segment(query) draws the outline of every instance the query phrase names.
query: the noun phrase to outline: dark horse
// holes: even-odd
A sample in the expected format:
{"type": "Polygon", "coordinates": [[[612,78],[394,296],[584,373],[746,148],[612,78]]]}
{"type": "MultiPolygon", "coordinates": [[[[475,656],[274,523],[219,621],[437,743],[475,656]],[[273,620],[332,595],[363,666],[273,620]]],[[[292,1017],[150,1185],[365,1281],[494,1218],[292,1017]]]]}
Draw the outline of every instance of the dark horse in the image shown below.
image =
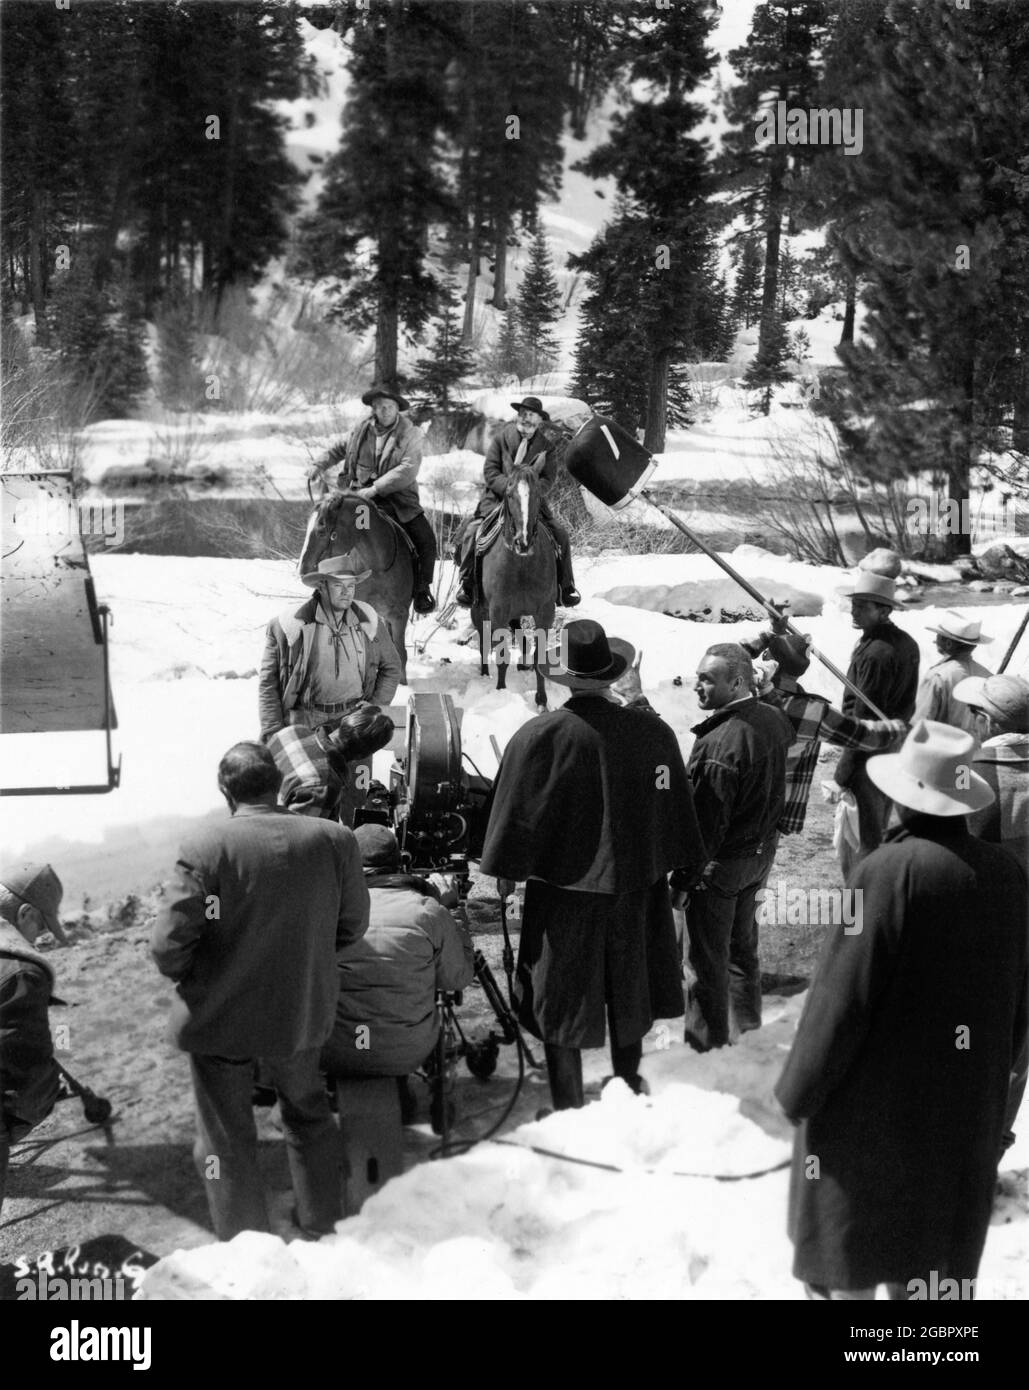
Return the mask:
{"type": "Polygon", "coordinates": [[[556,560],[552,543],[539,524],[540,496],[539,477],[531,463],[512,470],[503,503],[503,516],[500,543],[495,543],[483,557],[481,587],[471,611],[473,625],[480,637],[480,672],[487,675],[490,650],[495,652],[498,670],[497,689],[505,689],[510,646],[514,640],[521,644],[520,670],[532,666],[536,674],[536,705],[546,706],[545,685],[539,662],[547,663],[546,649],[551,643],[557,594],[556,560]]]}
{"type": "Polygon", "coordinates": [[[406,683],[406,656],[405,639],[409,608],[412,600],[414,573],[412,556],[403,532],[371,503],[346,492],[331,491],[317,504],[309,520],[299,563],[300,574],[315,570],[320,560],[356,549],[373,573],[357,586],[356,597],[371,605],[384,621],[400,657],[403,671],[403,679],[406,683]]]}

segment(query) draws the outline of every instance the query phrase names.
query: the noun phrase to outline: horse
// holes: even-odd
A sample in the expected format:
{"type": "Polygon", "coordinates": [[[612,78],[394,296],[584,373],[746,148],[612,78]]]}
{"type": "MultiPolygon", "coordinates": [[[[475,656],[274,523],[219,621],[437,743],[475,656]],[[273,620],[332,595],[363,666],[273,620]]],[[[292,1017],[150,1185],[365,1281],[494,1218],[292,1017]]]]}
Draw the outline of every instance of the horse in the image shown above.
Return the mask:
{"type": "MultiPolygon", "coordinates": [[[[508,647],[521,629],[526,646],[531,642],[532,666],[536,676],[536,706],[547,707],[544,677],[540,669],[540,646],[550,647],[557,596],[556,559],[551,541],[539,526],[541,489],[538,475],[531,462],[512,470],[506,494],[501,505],[503,513],[500,538],[482,558],[481,593],[477,592],[471,612],[473,626],[480,636],[480,674],[487,675],[490,649],[495,649],[498,669],[497,690],[506,689],[508,647]]],[[[522,660],[518,664],[521,670],[529,669],[530,662],[522,660]]]]}
{"type": "Polygon", "coordinates": [[[347,492],[331,491],[317,504],[308,521],[299,567],[301,574],[314,571],[321,560],[356,549],[373,573],[358,585],[355,596],[375,609],[384,622],[401,659],[402,681],[406,684],[406,628],[414,587],[414,564],[409,545],[400,528],[372,503],[347,492]]]}

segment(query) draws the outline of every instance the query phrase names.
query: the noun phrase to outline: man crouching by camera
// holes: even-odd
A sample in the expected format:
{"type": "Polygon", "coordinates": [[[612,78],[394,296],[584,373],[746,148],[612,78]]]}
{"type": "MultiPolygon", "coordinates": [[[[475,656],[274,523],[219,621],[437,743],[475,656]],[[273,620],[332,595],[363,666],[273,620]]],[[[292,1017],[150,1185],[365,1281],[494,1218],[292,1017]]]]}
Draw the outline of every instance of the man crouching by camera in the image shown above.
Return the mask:
{"type": "Polygon", "coordinates": [[[47,959],[33,949],[40,933],[47,929],[61,944],[67,944],[58,916],[63,891],[60,881],[50,865],[32,864],[0,868],[0,1212],[3,1206],[10,1146],[23,1138],[50,1114],[59,1096],[60,1076],[49,1026],[48,1008],[53,999],[54,971],[47,959]]]}
{"type": "Polygon", "coordinates": [[[332,1077],[405,1077],[423,1064],[436,1044],[440,1024],[436,1004],[437,991],[457,991],[469,985],[474,974],[473,945],[467,927],[441,904],[437,888],[425,879],[404,871],[397,836],[385,826],[362,823],[354,833],[359,845],[371,904],[368,930],[360,939],[346,944],[337,953],[340,988],[334,1030],[322,1053],[322,1067],[332,1077]]]}

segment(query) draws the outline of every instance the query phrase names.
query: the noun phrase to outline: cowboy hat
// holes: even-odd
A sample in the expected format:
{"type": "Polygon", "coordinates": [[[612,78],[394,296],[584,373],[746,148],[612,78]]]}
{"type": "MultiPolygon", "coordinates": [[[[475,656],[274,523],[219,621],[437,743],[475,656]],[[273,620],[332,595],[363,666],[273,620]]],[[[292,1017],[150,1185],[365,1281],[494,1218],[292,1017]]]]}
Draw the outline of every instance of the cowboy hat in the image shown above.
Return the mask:
{"type": "Polygon", "coordinates": [[[561,633],[562,664],[560,669],[546,671],[547,678],[556,682],[573,688],[602,689],[610,685],[620,677],[635,659],[635,649],[628,643],[616,637],[609,638],[600,624],[592,620],[580,619],[565,624],[561,633]]]}
{"type": "Polygon", "coordinates": [[[1029,732],[1029,682],[1020,677],[1000,673],[985,677],[967,677],[956,684],[953,689],[953,696],[961,702],[984,710],[999,723],[1003,723],[1011,732],[1029,732]]]}
{"type": "Polygon", "coordinates": [[[869,779],[898,805],[933,816],[958,816],[982,809],[994,802],[995,794],[987,782],[970,768],[979,745],[972,734],[953,726],[929,720],[920,720],[915,723],[898,753],[872,756],[866,764],[869,779]]]}
{"type": "Polygon", "coordinates": [[[850,598],[864,598],[895,608],[903,606],[907,599],[895,597],[893,580],[871,571],[864,570],[858,572],[854,582],[840,590],[841,594],[850,598]]]}
{"type": "Polygon", "coordinates": [[[369,390],[362,395],[361,400],[364,405],[371,406],[376,399],[383,397],[394,401],[401,411],[407,411],[410,403],[396,391],[383,383],[375,383],[369,390]]]}
{"type": "Polygon", "coordinates": [[[300,576],[301,582],[309,587],[316,587],[321,581],[336,577],[353,579],[356,583],[360,583],[370,577],[372,570],[368,568],[359,568],[364,563],[354,550],[341,555],[329,557],[320,561],[316,570],[300,576]]]}
{"type": "Polygon", "coordinates": [[[40,912],[47,928],[59,943],[67,944],[67,939],[60,922],[58,914],[63,892],[61,881],[50,865],[37,863],[0,868],[0,884],[17,897],[40,912]]]}
{"type": "Polygon", "coordinates": [[[984,645],[992,642],[992,638],[981,634],[981,624],[980,620],[964,619],[955,610],[945,610],[940,616],[936,625],[927,625],[927,630],[968,645],[980,644],[984,645]]]}
{"type": "Polygon", "coordinates": [[[524,410],[533,412],[541,416],[543,421],[549,421],[551,417],[543,408],[541,400],[534,396],[526,396],[524,400],[519,402],[511,403],[511,408],[517,411],[524,410]]]}

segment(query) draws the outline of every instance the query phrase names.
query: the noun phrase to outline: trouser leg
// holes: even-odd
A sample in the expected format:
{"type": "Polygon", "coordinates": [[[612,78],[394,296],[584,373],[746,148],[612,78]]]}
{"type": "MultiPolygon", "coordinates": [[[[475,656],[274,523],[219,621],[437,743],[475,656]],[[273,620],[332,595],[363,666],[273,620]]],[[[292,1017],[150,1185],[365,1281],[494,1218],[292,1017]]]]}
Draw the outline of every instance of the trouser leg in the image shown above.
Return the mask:
{"type": "Polygon", "coordinates": [[[584,1097],[581,1050],[574,1048],[561,1047],[553,1044],[545,1043],[544,1050],[553,1105],[555,1109],[580,1108],[584,1105],[584,1097]]]}
{"type": "Polygon", "coordinates": [[[323,1077],[319,1069],[320,1047],[300,1052],[289,1058],[263,1059],[278,1094],[299,1224],[305,1230],[331,1232],[336,1222],[342,1218],[340,1165],[341,1155],[339,1133],[331,1111],[323,1077]]]}
{"type": "Polygon", "coordinates": [[[1014,1126],[1025,1093],[1029,1068],[1029,1038],[1024,1038],[1013,1062],[1009,1085],[1009,1093],[1005,1116],[1004,1133],[1002,1137],[1002,1154],[1015,1141],[1014,1126]]]}
{"type": "Polygon", "coordinates": [[[700,884],[691,895],[686,917],[689,965],[696,978],[688,989],[684,1038],[695,1050],[702,1051],[727,1045],[729,1041],[729,953],[735,906],[735,895],[727,896],[706,884],[700,884]]]}
{"type": "Polygon", "coordinates": [[[811,1300],[820,1301],[870,1301],[875,1299],[875,1287],[857,1290],[840,1290],[804,1283],[805,1295],[811,1300]]]}
{"type": "Polygon", "coordinates": [[[546,517],[547,522],[559,546],[557,559],[558,581],[561,589],[575,588],[569,535],[567,529],[547,510],[546,517]]]}
{"type": "Polygon", "coordinates": [[[742,889],[736,899],[729,946],[729,988],[731,1011],[740,1034],[761,1027],[761,987],[756,900],[758,893],[766,883],[773,863],[777,845],[777,836],[775,841],[755,863],[756,877],[742,889]]]}
{"type": "Polygon", "coordinates": [[[438,553],[435,535],[432,527],[424,513],[419,513],[414,517],[401,525],[414,544],[416,552],[416,563],[415,590],[430,589],[433,582],[435,565],[438,553]]]}
{"type": "Polygon", "coordinates": [[[840,862],[844,879],[848,880],[853,869],[882,843],[892,808],[892,801],[879,790],[868,776],[865,764],[861,763],[855,769],[850,786],[857,805],[860,843],[857,848],[845,842],[841,847],[840,862]]]}
{"type": "Polygon", "coordinates": [[[5,1131],[0,1127],[0,1215],[2,1212],[6,1189],[6,1183],[9,1164],[10,1141],[5,1131]]]}
{"type": "Polygon", "coordinates": [[[254,1059],[235,1059],[191,1053],[190,1058],[198,1125],[193,1157],[203,1183],[215,1232],[220,1240],[229,1240],[243,1230],[269,1231],[269,1222],[257,1157],[257,1138],[251,1103],[254,1068],[254,1059]]]}

